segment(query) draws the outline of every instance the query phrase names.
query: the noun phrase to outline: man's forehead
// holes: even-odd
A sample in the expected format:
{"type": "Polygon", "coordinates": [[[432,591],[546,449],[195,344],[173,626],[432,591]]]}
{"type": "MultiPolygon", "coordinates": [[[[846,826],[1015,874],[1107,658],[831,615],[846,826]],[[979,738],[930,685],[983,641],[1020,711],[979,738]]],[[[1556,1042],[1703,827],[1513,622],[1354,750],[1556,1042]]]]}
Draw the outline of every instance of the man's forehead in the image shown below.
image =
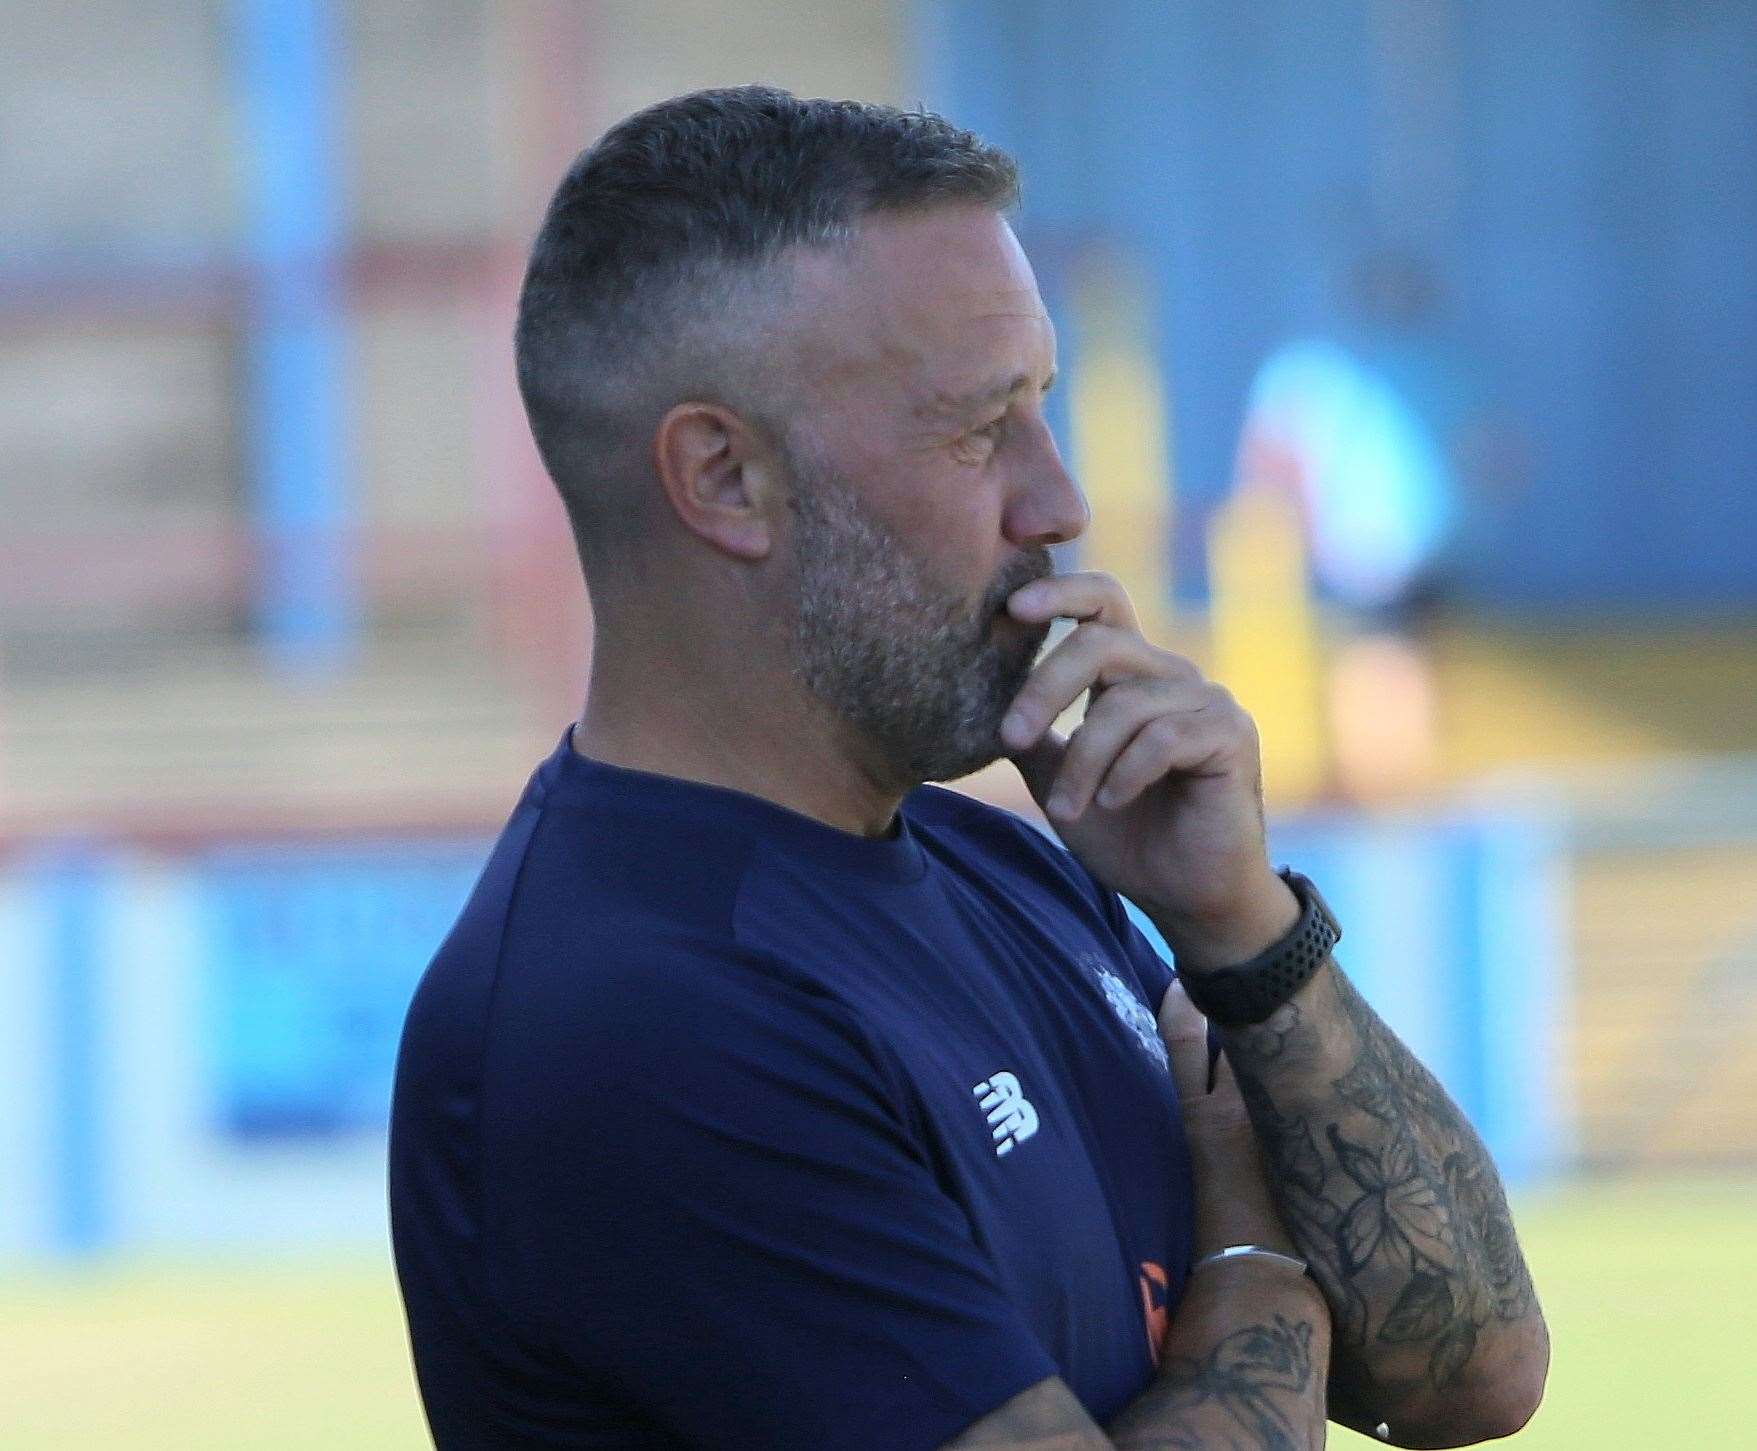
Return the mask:
{"type": "Polygon", "coordinates": [[[882,369],[905,384],[915,409],[955,408],[984,393],[1011,390],[1025,354],[1038,371],[1053,365],[1054,333],[1028,261],[1004,219],[987,208],[949,207],[926,212],[867,219],[849,246],[800,258],[801,297],[812,315],[818,365],[831,371],[882,369]]]}

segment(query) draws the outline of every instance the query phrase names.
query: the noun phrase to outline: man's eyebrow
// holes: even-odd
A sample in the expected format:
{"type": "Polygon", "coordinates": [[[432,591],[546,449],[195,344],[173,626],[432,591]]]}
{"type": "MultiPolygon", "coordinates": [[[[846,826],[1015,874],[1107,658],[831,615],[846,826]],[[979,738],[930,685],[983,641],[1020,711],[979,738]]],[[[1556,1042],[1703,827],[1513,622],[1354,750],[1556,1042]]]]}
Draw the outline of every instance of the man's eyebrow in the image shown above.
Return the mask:
{"type": "MultiPolygon", "coordinates": [[[[1022,372],[1011,378],[964,392],[938,390],[925,402],[916,406],[914,412],[919,416],[951,416],[969,414],[1006,400],[1031,386],[1034,376],[1022,372]]],[[[1058,374],[1053,368],[1041,386],[1046,394],[1057,380],[1058,374]]]]}

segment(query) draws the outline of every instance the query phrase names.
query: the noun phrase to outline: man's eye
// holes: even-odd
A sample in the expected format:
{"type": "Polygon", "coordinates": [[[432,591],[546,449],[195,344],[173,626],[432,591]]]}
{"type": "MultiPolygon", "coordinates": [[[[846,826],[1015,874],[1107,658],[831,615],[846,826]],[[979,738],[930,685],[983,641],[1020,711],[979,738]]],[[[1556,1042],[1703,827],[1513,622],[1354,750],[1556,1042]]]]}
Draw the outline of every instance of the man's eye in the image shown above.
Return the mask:
{"type": "Polygon", "coordinates": [[[1004,414],[987,424],[974,430],[972,435],[997,440],[1006,421],[1006,415],[1004,414]]]}

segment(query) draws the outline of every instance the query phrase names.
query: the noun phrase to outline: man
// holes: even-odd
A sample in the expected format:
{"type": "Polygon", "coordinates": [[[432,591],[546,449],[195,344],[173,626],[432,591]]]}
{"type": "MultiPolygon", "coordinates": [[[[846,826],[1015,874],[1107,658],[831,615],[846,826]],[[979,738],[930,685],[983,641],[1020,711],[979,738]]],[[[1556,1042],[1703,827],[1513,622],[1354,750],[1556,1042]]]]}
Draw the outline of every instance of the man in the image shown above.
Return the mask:
{"type": "Polygon", "coordinates": [[[532,254],[517,327],[519,377],[536,440],[567,505],[593,598],[596,639],[586,712],[536,774],[409,1012],[393,1110],[391,1193],[397,1258],[423,1397],[441,1447],[1276,1447],[1321,1444],[1323,1413],[1411,1446],[1455,1444],[1513,1431],[1536,1406],[1548,1357],[1545,1334],[1492,1165],[1457,1111],[1328,960],[1333,927],[1310,886],[1266,863],[1253,727],[1222,690],[1140,636],[1126,597],[1103,575],[1053,575],[1048,550],[1084,528],[1086,505],[1058,459],[1041,407],[1054,373],[1054,332],[1005,214],[1017,195],[1011,161],[937,117],[748,88],[683,96],[628,118],[580,158],[560,185],[532,254]],[[921,783],[963,775],[1005,754],[1018,765],[1070,852],[1001,813],[921,783]],[[1225,1055],[1210,1074],[1201,1019],[1122,911],[1119,892],[1148,911],[1174,950],[1189,996],[1216,1014],[1225,1055]],[[1049,724],[1089,690],[1084,724],[1065,742],[1049,724]],[[1077,626],[1034,666],[1053,619],[1077,626]]]}

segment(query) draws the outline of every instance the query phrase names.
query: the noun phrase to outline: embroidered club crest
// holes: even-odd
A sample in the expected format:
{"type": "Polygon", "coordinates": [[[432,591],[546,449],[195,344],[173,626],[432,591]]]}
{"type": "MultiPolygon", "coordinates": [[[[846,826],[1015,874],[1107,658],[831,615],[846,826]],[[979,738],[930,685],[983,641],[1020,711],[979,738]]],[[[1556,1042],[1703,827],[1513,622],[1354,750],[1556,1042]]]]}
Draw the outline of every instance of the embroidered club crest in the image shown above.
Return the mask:
{"type": "Polygon", "coordinates": [[[1083,967],[1094,980],[1113,1011],[1146,1053],[1164,1070],[1169,1072],[1168,1057],[1153,1014],[1140,999],[1102,959],[1092,954],[1084,954],[1080,960],[1083,967]]]}

